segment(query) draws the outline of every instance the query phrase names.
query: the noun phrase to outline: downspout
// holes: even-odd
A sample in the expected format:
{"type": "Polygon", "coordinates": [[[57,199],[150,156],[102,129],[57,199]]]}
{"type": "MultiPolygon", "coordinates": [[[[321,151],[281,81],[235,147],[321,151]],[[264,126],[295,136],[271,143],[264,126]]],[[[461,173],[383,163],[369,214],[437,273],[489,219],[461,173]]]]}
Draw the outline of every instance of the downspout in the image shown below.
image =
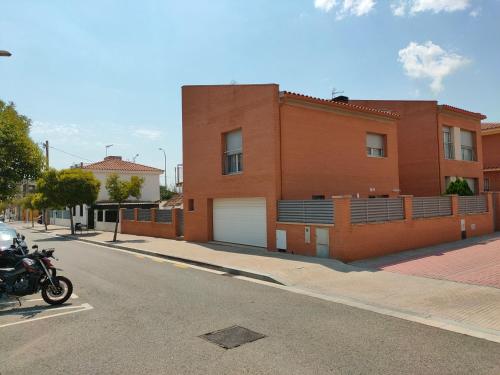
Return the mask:
{"type": "Polygon", "coordinates": [[[436,125],[437,131],[437,136],[438,156],[438,166],[439,186],[439,194],[440,196],[443,192],[443,188],[442,184],[443,184],[441,173],[441,165],[442,159],[441,148],[440,133],[441,135],[440,129],[439,114],[439,107],[436,102],[436,121],[437,127],[436,125]]]}

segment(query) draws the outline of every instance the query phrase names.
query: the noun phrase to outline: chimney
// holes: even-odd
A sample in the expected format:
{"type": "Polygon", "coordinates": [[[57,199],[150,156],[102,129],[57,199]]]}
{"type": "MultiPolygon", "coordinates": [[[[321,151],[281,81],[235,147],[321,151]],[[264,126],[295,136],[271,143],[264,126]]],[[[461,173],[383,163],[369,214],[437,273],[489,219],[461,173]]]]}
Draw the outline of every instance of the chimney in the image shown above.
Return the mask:
{"type": "Polygon", "coordinates": [[[120,156],[108,156],[103,159],[105,160],[122,160],[122,157],[120,156]]]}
{"type": "Polygon", "coordinates": [[[341,95],[343,96],[338,96],[332,99],[332,101],[337,102],[345,103],[349,103],[349,97],[345,96],[341,95]]]}

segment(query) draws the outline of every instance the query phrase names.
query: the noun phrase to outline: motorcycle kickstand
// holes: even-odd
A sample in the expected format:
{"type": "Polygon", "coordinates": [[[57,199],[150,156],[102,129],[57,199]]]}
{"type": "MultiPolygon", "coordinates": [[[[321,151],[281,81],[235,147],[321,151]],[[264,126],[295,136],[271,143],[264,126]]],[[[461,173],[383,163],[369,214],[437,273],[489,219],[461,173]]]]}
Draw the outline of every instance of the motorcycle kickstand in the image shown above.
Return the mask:
{"type": "Polygon", "coordinates": [[[17,302],[18,300],[19,306],[20,308],[22,305],[21,301],[19,297],[16,297],[17,302]]]}

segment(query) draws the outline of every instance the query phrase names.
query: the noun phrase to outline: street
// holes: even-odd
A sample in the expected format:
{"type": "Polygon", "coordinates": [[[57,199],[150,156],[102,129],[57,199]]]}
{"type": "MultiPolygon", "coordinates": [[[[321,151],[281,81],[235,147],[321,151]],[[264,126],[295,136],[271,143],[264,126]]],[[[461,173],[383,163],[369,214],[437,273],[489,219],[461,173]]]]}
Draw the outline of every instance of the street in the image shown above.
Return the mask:
{"type": "MultiPolygon", "coordinates": [[[[46,235],[24,230],[30,245],[36,243],[41,248],[54,247],[59,260],[56,264],[73,282],[76,296],[61,308],[50,308],[41,301],[31,301],[20,307],[14,304],[0,306],[0,371],[1,375],[42,373],[61,374],[243,374],[320,374],[499,374],[500,370],[500,345],[486,341],[293,293],[267,285],[160,259],[46,235]],[[198,336],[235,325],[239,325],[266,336],[233,349],[224,349],[198,336]]],[[[39,296],[27,296],[32,300],[39,296]]]]}

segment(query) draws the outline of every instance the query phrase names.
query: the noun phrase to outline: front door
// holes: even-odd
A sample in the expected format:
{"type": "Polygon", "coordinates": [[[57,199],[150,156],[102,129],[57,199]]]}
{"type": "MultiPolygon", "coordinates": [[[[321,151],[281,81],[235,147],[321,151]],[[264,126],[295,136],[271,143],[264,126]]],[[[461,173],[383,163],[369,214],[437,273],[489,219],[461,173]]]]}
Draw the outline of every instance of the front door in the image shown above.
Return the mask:
{"type": "Polygon", "coordinates": [[[327,228],[316,228],[316,256],[318,257],[325,258],[329,258],[329,229],[327,228]]]}

